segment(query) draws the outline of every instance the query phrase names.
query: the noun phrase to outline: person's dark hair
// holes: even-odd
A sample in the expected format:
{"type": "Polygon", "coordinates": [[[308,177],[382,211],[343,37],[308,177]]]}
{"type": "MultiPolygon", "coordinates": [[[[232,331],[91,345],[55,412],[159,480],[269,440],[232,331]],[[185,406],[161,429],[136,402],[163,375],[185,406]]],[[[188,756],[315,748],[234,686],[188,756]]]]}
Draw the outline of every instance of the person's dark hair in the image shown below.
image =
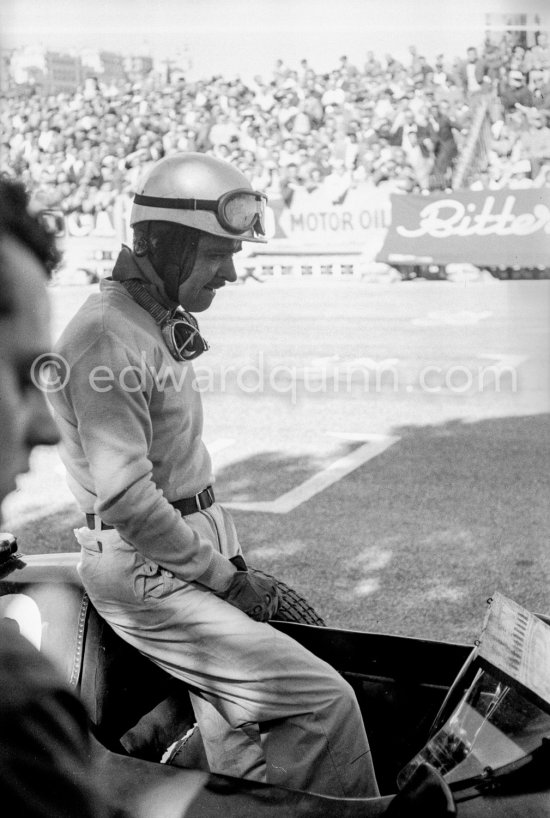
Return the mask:
{"type": "Polygon", "coordinates": [[[23,185],[19,182],[5,178],[0,178],[0,236],[7,232],[23,244],[35,255],[45,268],[46,273],[49,277],[61,259],[61,255],[56,245],[54,235],[47,231],[40,219],[29,211],[29,197],[23,185]]]}

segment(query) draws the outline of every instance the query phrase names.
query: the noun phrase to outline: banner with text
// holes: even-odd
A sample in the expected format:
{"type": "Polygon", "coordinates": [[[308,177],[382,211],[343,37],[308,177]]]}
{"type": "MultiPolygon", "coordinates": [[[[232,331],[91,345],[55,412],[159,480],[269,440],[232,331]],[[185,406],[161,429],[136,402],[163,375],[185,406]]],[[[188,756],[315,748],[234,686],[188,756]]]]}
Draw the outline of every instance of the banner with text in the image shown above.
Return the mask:
{"type": "Polygon", "coordinates": [[[131,242],[131,231],[128,224],[129,207],[127,198],[121,198],[110,207],[94,212],[73,211],[65,214],[64,221],[65,228],[63,236],[58,239],[60,248],[63,253],[65,269],[74,270],[85,270],[100,277],[110,274],[122,243],[131,242]]]}
{"type": "Polygon", "coordinates": [[[484,191],[463,191],[446,194],[418,195],[391,195],[392,213],[391,225],[377,260],[391,264],[430,263],[443,265],[456,262],[491,267],[547,267],[550,262],[550,188],[484,191]]]}
{"type": "Polygon", "coordinates": [[[254,248],[256,252],[280,251],[285,248],[290,252],[358,252],[371,254],[373,259],[381,248],[390,223],[391,213],[390,198],[388,194],[365,184],[360,184],[349,190],[331,190],[324,185],[312,193],[298,187],[293,193],[291,200],[288,204],[276,199],[270,199],[268,207],[268,231],[269,243],[264,250],[259,244],[254,248]]]}

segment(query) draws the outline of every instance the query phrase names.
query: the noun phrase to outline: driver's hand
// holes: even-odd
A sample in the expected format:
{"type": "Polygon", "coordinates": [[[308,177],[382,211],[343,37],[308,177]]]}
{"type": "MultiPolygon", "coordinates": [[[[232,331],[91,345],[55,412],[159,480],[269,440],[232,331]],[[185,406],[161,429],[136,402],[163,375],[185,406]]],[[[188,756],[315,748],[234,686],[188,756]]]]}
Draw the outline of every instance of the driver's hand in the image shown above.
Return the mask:
{"type": "Polygon", "coordinates": [[[225,591],[216,593],[216,595],[244,612],[255,621],[263,622],[273,618],[277,611],[279,602],[278,588],[274,581],[248,572],[239,570],[234,574],[230,585],[225,591]]]}

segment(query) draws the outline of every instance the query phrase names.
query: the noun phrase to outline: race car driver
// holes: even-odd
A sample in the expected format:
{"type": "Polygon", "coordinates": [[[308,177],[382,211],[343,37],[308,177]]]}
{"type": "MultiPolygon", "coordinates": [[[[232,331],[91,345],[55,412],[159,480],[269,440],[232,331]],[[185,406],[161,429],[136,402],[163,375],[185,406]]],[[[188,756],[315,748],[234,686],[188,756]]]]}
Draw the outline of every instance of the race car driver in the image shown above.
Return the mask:
{"type": "Polygon", "coordinates": [[[266,622],[277,609],[277,584],[247,571],[231,514],[214,500],[210,458],[202,439],[202,406],[199,392],[193,388],[192,360],[208,348],[193,314],[208,309],[223,286],[236,280],[233,256],[245,241],[264,241],[265,196],[253,190],[244,175],[228,163],[200,153],[175,154],[157,162],[139,184],[131,216],[134,233],[133,249],[123,246],[110,279],[102,280],[99,294],[91,295],[67,326],[56,349],[66,362],[67,377],[51,398],[62,437],[62,452],[71,488],[87,522],[75,532],[81,547],[80,575],[93,604],[115,631],[152,661],[190,686],[194,709],[211,771],[333,796],[364,797],[378,794],[368,743],[354,691],[333,669],[266,622]]]}

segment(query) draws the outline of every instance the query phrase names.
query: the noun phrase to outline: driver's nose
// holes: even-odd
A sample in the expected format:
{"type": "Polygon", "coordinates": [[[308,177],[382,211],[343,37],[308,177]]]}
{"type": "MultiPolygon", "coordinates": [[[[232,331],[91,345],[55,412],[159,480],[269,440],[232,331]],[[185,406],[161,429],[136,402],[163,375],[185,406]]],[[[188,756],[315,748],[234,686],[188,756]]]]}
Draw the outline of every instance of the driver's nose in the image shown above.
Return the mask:
{"type": "Polygon", "coordinates": [[[236,272],[233,258],[231,256],[224,264],[221,271],[224,279],[228,282],[234,282],[237,280],[237,276],[236,272]]]}

